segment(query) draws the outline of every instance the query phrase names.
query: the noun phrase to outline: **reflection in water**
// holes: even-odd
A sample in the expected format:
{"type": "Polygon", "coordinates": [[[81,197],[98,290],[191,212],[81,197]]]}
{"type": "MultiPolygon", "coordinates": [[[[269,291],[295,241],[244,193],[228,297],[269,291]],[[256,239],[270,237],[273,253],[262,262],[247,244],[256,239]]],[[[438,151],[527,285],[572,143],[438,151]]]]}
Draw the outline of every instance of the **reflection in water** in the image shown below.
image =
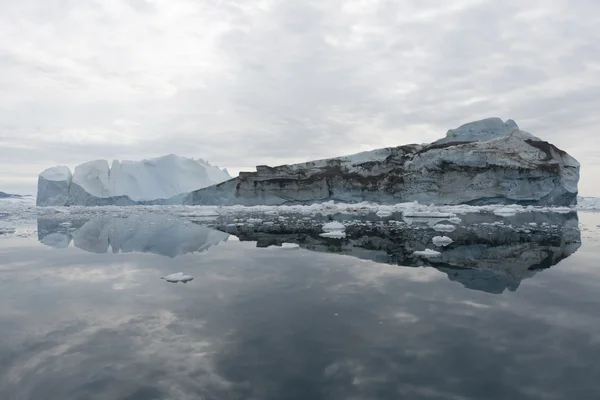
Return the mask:
{"type": "Polygon", "coordinates": [[[56,248],[66,248],[72,241],[74,246],[83,250],[96,253],[106,253],[110,247],[113,253],[146,252],[172,257],[193,252],[200,252],[220,243],[228,240],[229,234],[205,227],[177,217],[162,215],[146,214],[144,215],[134,215],[123,218],[105,216],[86,221],[75,221],[66,224],[58,221],[42,219],[38,219],[38,238],[41,243],[56,248]]]}
{"type": "Polygon", "coordinates": [[[344,240],[320,237],[322,221],[287,218],[282,222],[272,215],[274,221],[258,220],[259,224],[232,224],[227,221],[218,221],[216,226],[220,231],[196,224],[181,218],[151,214],[129,216],[125,218],[101,217],[87,221],[74,221],[67,224],[49,220],[38,220],[38,233],[40,242],[53,247],[67,247],[72,240],[76,247],[90,252],[105,253],[109,247],[115,252],[149,252],[171,257],[192,252],[201,251],[228,239],[230,232],[244,241],[256,241],[258,247],[295,243],[308,250],[346,255],[377,262],[409,266],[429,266],[445,273],[450,280],[459,282],[467,288],[497,294],[506,290],[515,291],[523,279],[531,277],[539,270],[548,268],[574,253],[581,245],[577,214],[539,213],[532,212],[510,217],[501,217],[489,214],[465,214],[454,231],[442,233],[435,229],[436,223],[448,224],[450,222],[428,218],[380,221],[367,218],[348,224],[344,240]],[[436,246],[432,239],[443,234],[450,237],[453,242],[446,246],[436,246]],[[429,248],[441,252],[440,257],[422,257],[414,253],[429,248]]]}
{"type": "Polygon", "coordinates": [[[436,223],[448,224],[449,222],[431,218],[407,219],[400,223],[385,223],[377,224],[367,221],[349,225],[346,230],[347,237],[343,239],[331,239],[320,237],[320,225],[308,230],[305,226],[298,233],[289,228],[291,224],[254,226],[238,225],[221,227],[244,241],[255,241],[260,248],[287,242],[296,243],[309,250],[341,254],[378,262],[409,266],[431,266],[447,274],[450,280],[459,282],[467,288],[497,294],[506,290],[515,291],[523,279],[531,277],[539,270],[548,268],[574,253],[581,245],[581,236],[576,213],[561,214],[555,213],[527,213],[507,218],[486,214],[467,214],[461,217],[462,221],[452,232],[441,233],[434,229],[436,223]],[[453,242],[446,246],[435,246],[433,238],[441,235],[449,236],[453,242]],[[413,254],[428,248],[442,253],[439,257],[424,257],[413,254]]]}
{"type": "MultiPolygon", "coordinates": [[[[575,214],[562,216],[533,214],[504,219],[488,216],[464,215],[456,230],[446,234],[456,241],[440,251],[444,256],[437,260],[414,257],[411,251],[434,247],[430,239],[435,234],[428,222],[367,222],[349,226],[347,240],[318,238],[319,227],[302,226],[302,232],[294,233],[295,225],[265,224],[266,218],[250,227],[222,226],[248,238],[260,229],[260,247],[292,241],[317,251],[262,249],[250,241],[219,246],[197,257],[191,255],[169,259],[149,254],[96,254],[68,249],[57,251],[18,240],[20,247],[0,246],[3,267],[0,282],[0,399],[120,399],[124,400],[189,399],[341,400],[346,399],[597,399],[600,349],[599,284],[596,254],[600,245],[600,230],[583,234],[585,248],[556,267],[522,284],[517,294],[490,295],[448,282],[445,275],[432,268],[403,268],[393,265],[433,265],[440,270],[472,274],[480,280],[484,272],[495,276],[534,272],[550,266],[579,247],[575,214]],[[196,278],[193,285],[167,285],[156,277],[170,271],[189,271],[196,278]],[[362,263],[351,257],[336,257],[335,252],[378,261],[362,263]]],[[[88,221],[75,221],[40,232],[40,239],[62,246],[70,242],[94,244],[94,237],[78,232],[88,221]]],[[[150,231],[150,219],[142,219],[137,228],[150,231]]]]}

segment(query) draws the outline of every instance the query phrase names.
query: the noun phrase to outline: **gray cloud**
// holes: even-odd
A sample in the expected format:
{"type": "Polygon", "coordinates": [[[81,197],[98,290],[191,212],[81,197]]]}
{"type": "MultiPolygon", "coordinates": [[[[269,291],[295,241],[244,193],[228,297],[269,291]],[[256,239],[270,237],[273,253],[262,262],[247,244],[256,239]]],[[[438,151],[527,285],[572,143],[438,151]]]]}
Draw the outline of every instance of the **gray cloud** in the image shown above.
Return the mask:
{"type": "Polygon", "coordinates": [[[583,195],[600,195],[593,182],[593,172],[599,170],[594,134],[600,124],[599,105],[600,34],[595,24],[600,5],[593,1],[521,1],[460,0],[447,4],[431,1],[343,0],[290,2],[267,0],[255,2],[238,1],[142,0],[118,1],[26,0],[18,2],[0,1],[0,165],[2,190],[34,188],[37,171],[54,164],[74,165],[95,158],[142,158],[171,153],[204,158],[235,171],[252,168],[258,164],[278,164],[351,153],[378,147],[433,140],[464,122],[489,116],[515,119],[521,127],[567,150],[583,163],[581,190],[583,195]]]}

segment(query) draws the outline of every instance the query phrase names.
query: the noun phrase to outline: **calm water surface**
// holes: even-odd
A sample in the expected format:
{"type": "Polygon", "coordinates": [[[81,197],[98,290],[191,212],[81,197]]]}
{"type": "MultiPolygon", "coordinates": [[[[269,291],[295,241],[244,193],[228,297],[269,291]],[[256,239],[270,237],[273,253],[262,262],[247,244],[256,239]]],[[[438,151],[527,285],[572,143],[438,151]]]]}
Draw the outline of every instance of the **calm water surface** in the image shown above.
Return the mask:
{"type": "Polygon", "coordinates": [[[0,400],[116,399],[131,400],[176,399],[600,399],[600,322],[599,215],[581,214],[564,216],[518,216],[509,221],[517,230],[498,229],[498,218],[476,216],[471,226],[446,234],[456,241],[444,249],[431,245],[430,237],[437,234],[426,221],[394,229],[371,227],[349,229],[346,240],[326,239],[309,230],[297,232],[258,231],[229,224],[235,236],[185,220],[157,217],[107,218],[83,221],[38,221],[39,237],[0,237],[0,400]],[[196,279],[186,284],[169,284],[159,277],[175,272],[186,272],[196,279]],[[413,250],[438,249],[443,255],[436,260],[413,256],[413,250]],[[282,242],[299,243],[300,249],[283,249],[276,246],[282,242]]]}

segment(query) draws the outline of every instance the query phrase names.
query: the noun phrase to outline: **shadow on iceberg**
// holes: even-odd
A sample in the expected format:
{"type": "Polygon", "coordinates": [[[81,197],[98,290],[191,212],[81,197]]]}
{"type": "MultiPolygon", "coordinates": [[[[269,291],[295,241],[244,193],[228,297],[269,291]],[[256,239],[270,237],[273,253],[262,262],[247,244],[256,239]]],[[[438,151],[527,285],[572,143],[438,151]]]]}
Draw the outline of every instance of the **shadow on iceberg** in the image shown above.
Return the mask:
{"type": "Polygon", "coordinates": [[[99,217],[89,220],[77,220],[68,222],[44,219],[38,219],[38,239],[41,243],[56,248],[66,248],[72,243],[78,248],[89,252],[100,253],[107,253],[110,248],[113,253],[144,252],[170,257],[196,252],[201,252],[221,242],[226,242],[230,235],[226,233],[193,223],[185,219],[169,216],[149,214],[145,215],[134,215],[123,218],[107,216],[99,217]]]}
{"type": "Polygon", "coordinates": [[[431,218],[408,218],[403,221],[354,221],[346,226],[346,238],[336,239],[321,237],[321,225],[308,229],[301,219],[298,231],[294,231],[294,223],[289,220],[281,224],[274,223],[251,226],[244,224],[225,224],[219,228],[238,237],[242,241],[257,241],[257,247],[279,246],[283,243],[295,243],[307,250],[345,255],[372,261],[412,267],[433,267],[446,274],[450,280],[459,282],[466,288],[501,295],[505,290],[516,291],[522,280],[534,276],[538,271],[552,267],[578,250],[581,245],[581,236],[578,225],[578,217],[574,211],[567,214],[532,212],[507,217],[479,213],[462,215],[460,224],[454,225],[443,219],[431,218]],[[437,246],[432,239],[445,235],[453,241],[449,244],[437,246]],[[441,253],[432,257],[415,254],[428,249],[441,253]]]}

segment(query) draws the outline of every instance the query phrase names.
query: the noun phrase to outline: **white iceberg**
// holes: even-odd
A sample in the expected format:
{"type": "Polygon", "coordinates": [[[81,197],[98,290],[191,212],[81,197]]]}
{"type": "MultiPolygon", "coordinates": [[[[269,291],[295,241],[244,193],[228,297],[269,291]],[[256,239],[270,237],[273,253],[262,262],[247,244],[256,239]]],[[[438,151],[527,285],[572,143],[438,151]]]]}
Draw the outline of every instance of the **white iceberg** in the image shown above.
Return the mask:
{"type": "Polygon", "coordinates": [[[37,206],[90,205],[124,205],[170,199],[180,195],[183,197],[174,201],[181,203],[184,196],[193,191],[231,179],[228,172],[201,160],[181,157],[172,155],[138,161],[113,161],[110,167],[107,160],[95,160],[76,166],[73,175],[69,168],[62,166],[49,168],[39,175],[37,201],[37,206]]]}

